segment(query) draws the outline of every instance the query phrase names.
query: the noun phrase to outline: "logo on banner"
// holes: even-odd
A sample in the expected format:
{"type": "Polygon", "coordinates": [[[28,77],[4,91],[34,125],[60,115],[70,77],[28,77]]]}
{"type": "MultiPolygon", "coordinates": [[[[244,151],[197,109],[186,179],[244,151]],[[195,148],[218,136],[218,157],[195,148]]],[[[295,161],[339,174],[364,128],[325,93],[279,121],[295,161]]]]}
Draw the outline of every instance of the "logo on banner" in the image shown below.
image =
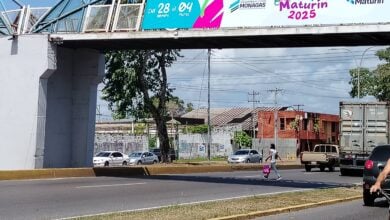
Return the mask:
{"type": "Polygon", "coordinates": [[[234,0],[236,1],[232,2],[229,8],[232,13],[238,9],[264,9],[266,6],[266,0],[234,0]]]}
{"type": "Polygon", "coordinates": [[[317,17],[318,12],[327,8],[328,8],[328,1],[326,0],[319,0],[315,1],[307,0],[274,0],[275,5],[279,6],[279,11],[282,12],[287,11],[288,13],[288,19],[297,20],[304,20],[313,19],[317,17]]]}
{"type": "Polygon", "coordinates": [[[384,0],[348,0],[346,1],[354,5],[364,5],[379,4],[384,4],[384,0]]]}

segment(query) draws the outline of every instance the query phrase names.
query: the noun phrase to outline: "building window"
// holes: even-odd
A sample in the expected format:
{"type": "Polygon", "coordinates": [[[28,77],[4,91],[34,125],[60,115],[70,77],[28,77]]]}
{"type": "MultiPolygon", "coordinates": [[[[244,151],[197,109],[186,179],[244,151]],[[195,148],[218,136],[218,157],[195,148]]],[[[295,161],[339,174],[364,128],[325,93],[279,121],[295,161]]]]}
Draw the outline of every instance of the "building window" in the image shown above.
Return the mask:
{"type": "Polygon", "coordinates": [[[280,130],[285,130],[285,118],[280,118],[280,130]]]}
{"type": "Polygon", "coordinates": [[[308,121],[309,120],[305,119],[303,121],[303,130],[308,130],[308,121]]]}
{"type": "Polygon", "coordinates": [[[336,122],[332,122],[331,131],[332,132],[336,132],[336,122]]]}

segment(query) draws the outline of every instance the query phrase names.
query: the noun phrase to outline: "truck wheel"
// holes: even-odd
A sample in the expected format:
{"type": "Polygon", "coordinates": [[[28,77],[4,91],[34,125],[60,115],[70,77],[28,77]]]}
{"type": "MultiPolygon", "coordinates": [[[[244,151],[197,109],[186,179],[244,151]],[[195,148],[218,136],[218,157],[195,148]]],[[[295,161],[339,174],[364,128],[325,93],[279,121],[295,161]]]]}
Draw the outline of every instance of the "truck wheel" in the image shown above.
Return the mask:
{"type": "Polygon", "coordinates": [[[375,195],[374,197],[373,193],[372,195],[368,189],[364,189],[363,192],[363,197],[364,205],[367,206],[374,206],[375,195]]]}
{"type": "Polygon", "coordinates": [[[305,165],[305,168],[306,172],[310,172],[311,171],[311,167],[307,165],[305,165]]]}
{"type": "Polygon", "coordinates": [[[324,172],[325,168],[325,166],[321,166],[319,167],[321,172],[324,172]]]}
{"type": "Polygon", "coordinates": [[[328,167],[329,171],[330,172],[334,172],[335,168],[334,166],[330,166],[328,167]]]}

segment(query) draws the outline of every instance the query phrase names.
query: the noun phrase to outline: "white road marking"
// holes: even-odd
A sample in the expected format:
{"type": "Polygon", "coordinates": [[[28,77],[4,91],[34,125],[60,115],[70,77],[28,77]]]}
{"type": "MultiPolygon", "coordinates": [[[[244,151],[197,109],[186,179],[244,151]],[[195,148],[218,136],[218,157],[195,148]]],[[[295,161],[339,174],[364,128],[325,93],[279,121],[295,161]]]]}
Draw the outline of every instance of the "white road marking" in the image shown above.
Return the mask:
{"type": "Polygon", "coordinates": [[[207,200],[199,201],[184,203],[176,204],[161,206],[150,207],[146,208],[134,209],[120,211],[114,212],[108,212],[95,214],[87,215],[76,216],[57,219],[58,220],[63,220],[76,219],[88,217],[100,216],[104,215],[117,214],[131,212],[140,211],[144,211],[163,208],[175,206],[177,206],[194,205],[199,204],[211,202],[223,201],[236,199],[247,198],[256,196],[260,196],[275,195],[285,193],[300,192],[314,190],[316,189],[301,189],[299,190],[292,190],[284,191],[269,193],[256,194],[241,196],[224,198],[211,200],[207,200]]]}
{"type": "Polygon", "coordinates": [[[252,175],[250,176],[239,176],[239,178],[245,178],[258,177],[264,177],[261,175],[252,175]]]}
{"type": "Polygon", "coordinates": [[[96,185],[82,186],[75,187],[80,189],[83,188],[92,188],[107,187],[125,186],[139,185],[143,185],[147,183],[144,182],[142,183],[134,183],[122,184],[118,184],[102,185],[96,185]]]}

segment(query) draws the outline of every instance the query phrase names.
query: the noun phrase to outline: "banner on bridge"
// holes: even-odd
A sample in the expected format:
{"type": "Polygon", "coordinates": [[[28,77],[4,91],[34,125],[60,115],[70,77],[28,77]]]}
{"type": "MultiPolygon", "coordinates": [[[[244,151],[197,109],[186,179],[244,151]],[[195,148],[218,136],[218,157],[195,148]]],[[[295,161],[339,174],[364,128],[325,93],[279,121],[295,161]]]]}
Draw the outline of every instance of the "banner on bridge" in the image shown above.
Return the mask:
{"type": "Polygon", "coordinates": [[[227,28],[256,27],[289,26],[322,25],[330,25],[362,23],[385,23],[390,22],[390,0],[147,0],[142,27],[144,30],[157,29],[174,29],[178,28],[185,29],[210,28],[210,29],[227,28]]]}

